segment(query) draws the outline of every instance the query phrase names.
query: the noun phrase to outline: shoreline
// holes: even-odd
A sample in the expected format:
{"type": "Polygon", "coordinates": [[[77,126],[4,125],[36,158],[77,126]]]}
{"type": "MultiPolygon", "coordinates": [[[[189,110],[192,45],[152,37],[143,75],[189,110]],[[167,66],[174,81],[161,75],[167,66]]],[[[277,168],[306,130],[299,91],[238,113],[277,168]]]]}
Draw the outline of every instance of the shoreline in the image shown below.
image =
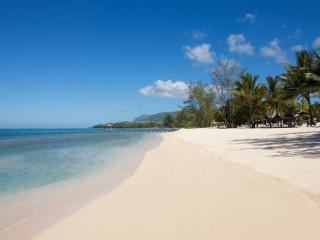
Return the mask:
{"type": "MultiPolygon", "coordinates": [[[[267,153],[275,149],[264,149],[262,144],[253,148],[253,141],[234,145],[234,140],[255,138],[255,134],[261,138],[273,137],[277,134],[283,134],[282,130],[259,132],[260,130],[237,129],[231,130],[201,129],[192,129],[162,134],[164,140],[157,146],[145,153],[144,158],[135,172],[109,192],[102,193],[81,204],[73,211],[57,218],[40,231],[34,232],[29,237],[36,240],[65,239],[131,239],[135,240],[146,239],[236,239],[320,239],[320,194],[309,192],[286,179],[287,175],[282,176],[277,170],[283,165],[269,164],[270,159],[277,161],[280,156],[273,158],[267,153]],[[266,168],[257,169],[253,163],[266,168]],[[270,168],[276,171],[270,173],[270,168]]],[[[288,164],[297,163],[295,169],[308,175],[311,161],[306,160],[309,154],[301,156],[292,156],[284,155],[282,160],[288,164]],[[298,159],[307,165],[303,170],[298,159]]],[[[305,135],[310,132],[317,135],[320,131],[314,130],[301,130],[294,132],[295,129],[285,133],[287,137],[292,133],[297,134],[301,132],[305,135]]],[[[318,178],[306,178],[310,186],[317,185],[318,178]]],[[[318,165],[313,165],[314,171],[319,171],[318,165]]],[[[24,234],[22,238],[17,237],[9,239],[26,239],[24,234]]],[[[312,149],[317,152],[319,147],[312,149]]],[[[80,203],[81,199],[73,204],[80,203]]]]}
{"type": "MultiPolygon", "coordinates": [[[[199,147],[197,140],[197,133],[202,136],[202,140],[213,140],[205,136],[211,129],[196,129],[194,130],[184,130],[163,135],[164,139],[160,146],[147,153],[142,163],[134,174],[120,186],[112,192],[94,200],[73,214],[60,221],[35,237],[34,239],[123,239],[215,239],[312,239],[319,239],[320,205],[301,190],[286,181],[266,175],[219,157],[205,147],[199,147]],[[188,134],[192,135],[192,140],[185,141],[188,134]]],[[[222,143],[223,138],[217,140],[222,143]]]]}
{"type": "MultiPolygon", "coordinates": [[[[128,178],[133,175],[143,161],[145,154],[158,146],[163,140],[163,136],[159,135],[153,137],[152,141],[142,144],[142,148],[133,152],[130,149],[128,153],[123,153],[119,156],[124,159],[128,159],[130,160],[125,160],[127,164],[121,163],[123,165],[127,165],[120,167],[118,166],[113,169],[116,172],[111,174],[114,175],[107,181],[98,185],[93,186],[81,191],[73,197],[57,202],[52,206],[46,206],[37,211],[27,215],[26,217],[0,230],[0,240],[23,239],[31,239],[38,234],[57,222],[74,213],[91,202],[91,201],[111,192],[116,189],[128,178]],[[129,167],[127,166],[129,161],[130,161],[129,167]]],[[[57,187],[53,187],[57,193],[63,192],[67,187],[77,187],[74,183],[66,182],[63,182],[52,185],[62,185],[57,187]]],[[[28,195],[37,195],[38,189],[28,190],[28,195]]],[[[44,187],[49,189],[53,186],[49,185],[44,187]]],[[[10,195],[5,198],[10,199],[10,195]]],[[[39,191],[43,191],[40,187],[39,191]]],[[[24,193],[19,194],[24,196],[24,193]]]]}

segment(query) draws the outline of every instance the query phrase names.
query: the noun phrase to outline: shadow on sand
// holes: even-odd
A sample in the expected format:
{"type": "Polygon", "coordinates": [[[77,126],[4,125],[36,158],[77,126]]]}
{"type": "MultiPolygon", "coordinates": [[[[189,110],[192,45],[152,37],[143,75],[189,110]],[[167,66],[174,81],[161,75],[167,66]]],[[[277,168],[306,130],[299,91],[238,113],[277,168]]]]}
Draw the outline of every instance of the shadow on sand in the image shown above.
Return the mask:
{"type": "Polygon", "coordinates": [[[291,156],[289,157],[295,156],[305,158],[311,158],[316,159],[317,157],[320,161],[320,132],[308,132],[303,133],[298,133],[282,134],[278,134],[273,138],[262,138],[248,139],[234,140],[238,145],[245,144],[249,144],[253,146],[252,148],[242,148],[245,149],[259,149],[270,150],[271,156],[278,157],[286,157],[291,156]]]}

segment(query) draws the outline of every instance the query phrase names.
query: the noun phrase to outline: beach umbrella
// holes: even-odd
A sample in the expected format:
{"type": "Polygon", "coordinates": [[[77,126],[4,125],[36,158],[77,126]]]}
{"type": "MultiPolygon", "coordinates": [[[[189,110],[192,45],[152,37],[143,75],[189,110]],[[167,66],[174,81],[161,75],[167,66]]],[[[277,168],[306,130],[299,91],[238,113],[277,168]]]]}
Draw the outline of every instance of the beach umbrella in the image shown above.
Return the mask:
{"type": "Polygon", "coordinates": [[[290,124],[292,124],[292,120],[296,117],[289,115],[285,115],[281,118],[284,120],[290,120],[290,124]]]}
{"type": "Polygon", "coordinates": [[[277,121],[283,120],[283,118],[277,114],[278,115],[276,115],[271,119],[277,121]]]}
{"type": "Polygon", "coordinates": [[[291,120],[295,117],[289,115],[285,115],[281,118],[284,120],[291,120]]]}
{"type": "Polygon", "coordinates": [[[111,131],[114,126],[112,123],[108,123],[107,126],[107,131],[111,131]]]}
{"type": "Polygon", "coordinates": [[[277,114],[278,115],[276,115],[271,119],[273,120],[277,122],[277,123],[282,120],[283,120],[283,118],[277,114]]]}
{"type": "Polygon", "coordinates": [[[266,115],[262,120],[270,123],[270,127],[272,127],[271,121],[273,120],[268,116],[266,115]]]}
{"type": "Polygon", "coordinates": [[[265,121],[270,121],[272,119],[266,115],[262,120],[265,121]]]}
{"type": "Polygon", "coordinates": [[[300,127],[300,124],[301,120],[306,119],[310,118],[309,117],[309,114],[305,112],[302,111],[298,114],[294,115],[294,118],[295,116],[298,120],[298,124],[300,127]]]}
{"type": "Polygon", "coordinates": [[[308,116],[309,114],[305,112],[301,111],[298,115],[299,117],[308,116]]]}

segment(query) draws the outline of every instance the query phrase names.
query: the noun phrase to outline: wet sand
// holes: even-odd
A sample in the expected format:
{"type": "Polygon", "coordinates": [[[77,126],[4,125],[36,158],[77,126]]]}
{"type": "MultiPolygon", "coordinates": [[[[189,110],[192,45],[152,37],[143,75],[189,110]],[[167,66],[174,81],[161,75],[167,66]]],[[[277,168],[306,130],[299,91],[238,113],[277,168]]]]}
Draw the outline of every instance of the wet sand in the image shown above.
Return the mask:
{"type": "Polygon", "coordinates": [[[164,140],[159,147],[148,152],[136,172],[113,191],[93,200],[72,214],[58,221],[33,239],[148,239],[256,239],[320,239],[320,209],[317,201],[319,181],[319,154],[319,131],[315,129],[230,129],[225,130],[213,129],[195,129],[163,134],[164,140]]]}

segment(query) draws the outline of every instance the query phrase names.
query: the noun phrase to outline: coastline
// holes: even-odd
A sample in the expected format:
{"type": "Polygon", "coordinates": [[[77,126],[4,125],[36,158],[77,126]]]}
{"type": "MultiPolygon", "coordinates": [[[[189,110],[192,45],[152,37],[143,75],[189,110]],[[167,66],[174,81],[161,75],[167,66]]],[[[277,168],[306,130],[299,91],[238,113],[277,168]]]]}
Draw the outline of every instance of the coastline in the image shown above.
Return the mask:
{"type": "Polygon", "coordinates": [[[10,224],[0,230],[0,240],[23,239],[31,239],[38,234],[62,219],[74,213],[91,202],[91,201],[111,192],[118,187],[128,178],[134,174],[142,162],[146,153],[155,148],[163,141],[163,137],[155,135],[146,142],[134,146],[139,148],[128,148],[126,153],[122,152],[117,158],[121,158],[122,163],[118,166],[115,166],[106,172],[113,174],[107,180],[101,181],[104,175],[103,171],[100,175],[89,177],[89,181],[92,177],[96,178],[93,186],[82,186],[78,192],[72,193],[66,192],[80,187],[78,182],[85,182],[88,178],[81,178],[76,181],[66,181],[30,190],[16,194],[12,196],[7,196],[3,199],[13,202],[18,198],[27,198],[21,205],[18,201],[16,205],[9,205],[10,215],[12,211],[24,211],[24,208],[28,208],[23,219],[16,220],[12,223],[5,220],[8,209],[1,211],[8,207],[4,205],[0,206],[1,214],[0,218],[2,226],[7,222],[10,224]],[[56,194],[61,195],[61,193],[65,193],[58,201],[52,202],[49,205],[39,206],[35,210],[31,208],[29,210],[29,205],[36,201],[35,197],[41,197],[40,203],[56,196],[56,194]],[[43,197],[43,192],[47,192],[49,194],[43,197]],[[99,184],[95,181],[100,179],[99,184]]]}
{"type": "MultiPolygon", "coordinates": [[[[95,199],[74,213],[60,220],[38,235],[33,239],[214,239],[319,239],[320,206],[318,201],[312,198],[298,187],[307,190],[319,182],[309,169],[320,170],[314,161],[307,161],[307,168],[300,168],[311,155],[299,156],[285,155],[282,148],[282,161],[280,165],[274,163],[270,165],[268,160],[281,158],[264,154],[274,148],[260,149],[263,144],[252,148],[255,142],[242,140],[238,150],[233,141],[228,145],[225,141],[238,140],[231,131],[242,131],[240,135],[250,134],[254,131],[260,138],[264,136],[260,130],[238,130],[195,129],[163,134],[164,140],[158,147],[146,153],[144,160],[134,174],[123,182],[120,186],[109,193],[95,199]],[[299,187],[290,177],[298,172],[302,172],[298,179],[303,179],[303,184],[299,187]],[[284,165],[291,166],[281,172],[277,171],[284,165]],[[231,135],[230,139],[223,139],[221,135],[231,135]],[[281,174],[287,171],[291,174],[281,174]],[[261,170],[257,166],[264,166],[261,170]],[[270,169],[276,169],[273,173],[270,169]]],[[[292,133],[266,129],[271,138],[278,134],[283,134],[287,136],[292,133]]],[[[292,129],[296,131],[304,135],[311,130],[302,130],[292,129]]],[[[254,135],[245,137],[250,140],[256,139],[254,135]]],[[[317,187],[312,193],[319,196],[317,187]]],[[[285,149],[289,152],[293,150],[292,146],[285,149]]],[[[316,135],[319,130],[312,129],[316,135]]],[[[319,151],[318,147],[312,150],[319,151]]]]}

